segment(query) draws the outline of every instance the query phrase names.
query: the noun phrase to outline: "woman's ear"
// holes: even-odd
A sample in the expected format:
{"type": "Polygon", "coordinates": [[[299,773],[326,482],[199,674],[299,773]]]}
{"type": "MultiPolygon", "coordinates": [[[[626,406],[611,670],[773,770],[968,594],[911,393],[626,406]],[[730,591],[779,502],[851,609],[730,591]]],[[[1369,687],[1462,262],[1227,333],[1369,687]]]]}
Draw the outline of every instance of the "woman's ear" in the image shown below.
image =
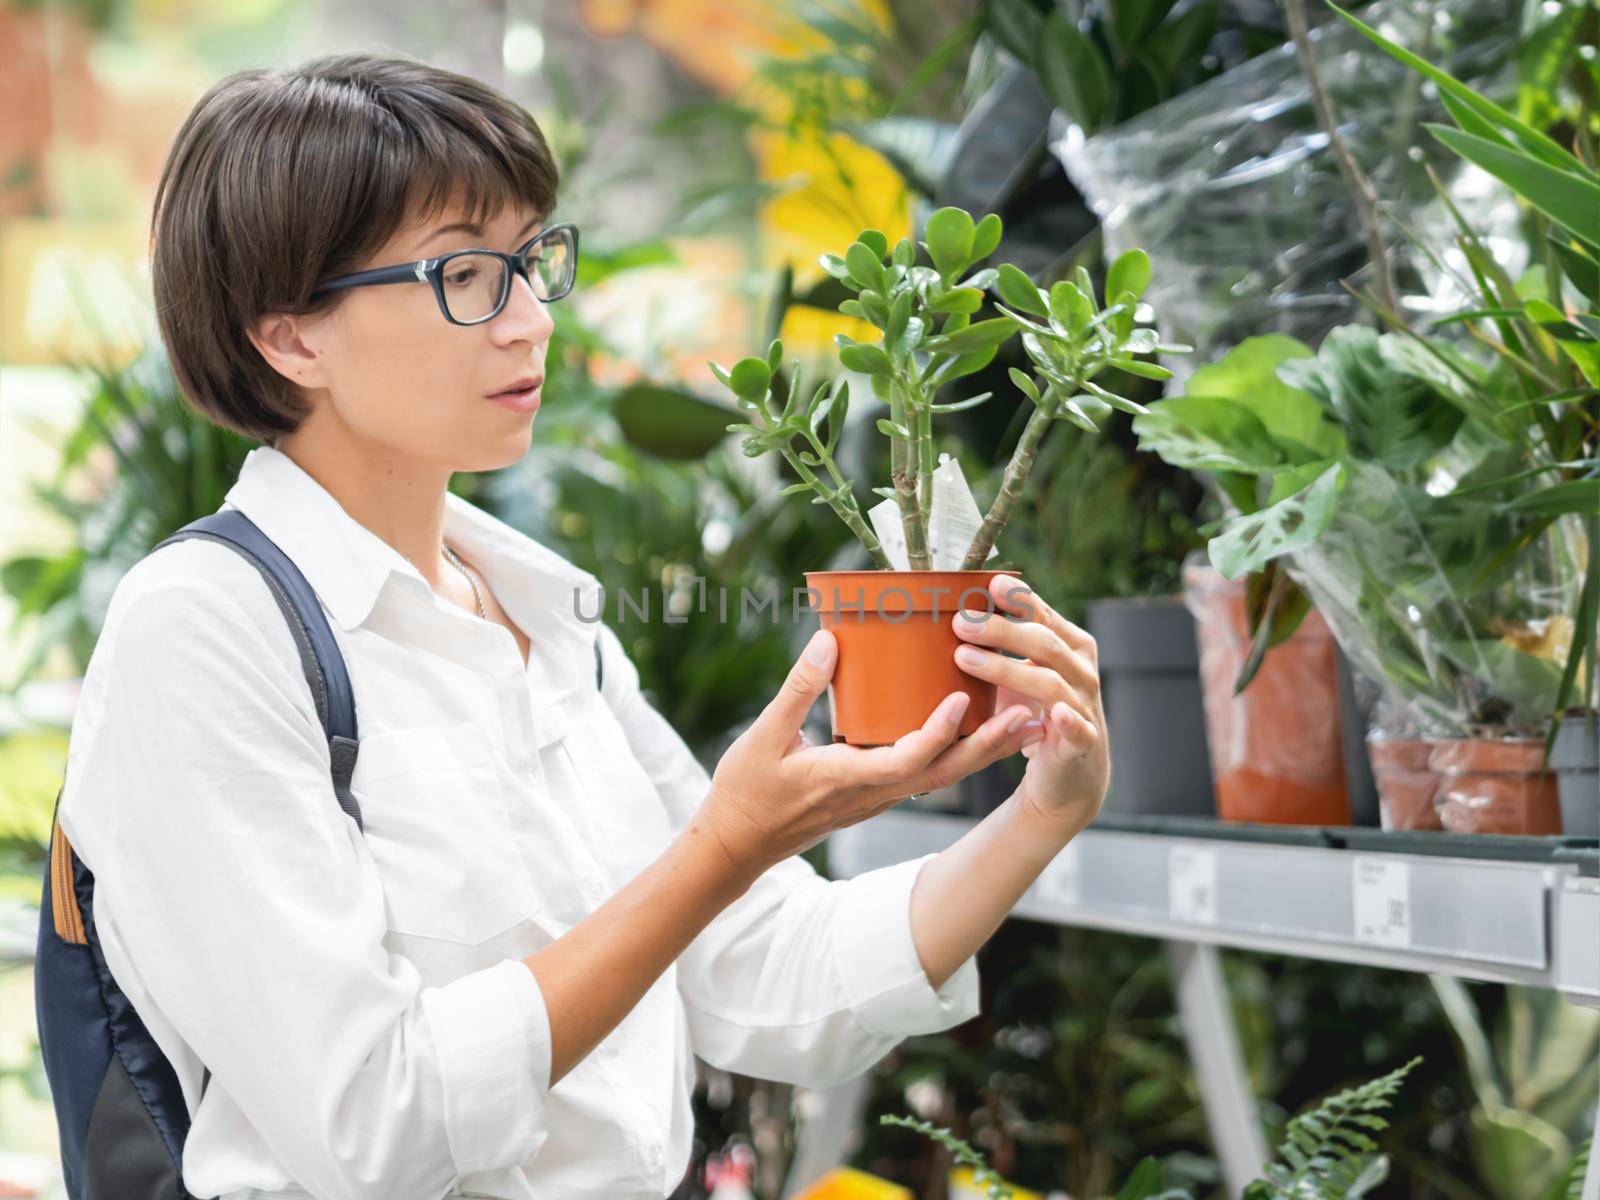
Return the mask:
{"type": "Polygon", "coordinates": [[[315,337],[314,322],[305,317],[280,313],[269,313],[262,316],[247,332],[249,339],[269,365],[292,383],[304,388],[318,388],[326,386],[325,365],[315,337]]]}

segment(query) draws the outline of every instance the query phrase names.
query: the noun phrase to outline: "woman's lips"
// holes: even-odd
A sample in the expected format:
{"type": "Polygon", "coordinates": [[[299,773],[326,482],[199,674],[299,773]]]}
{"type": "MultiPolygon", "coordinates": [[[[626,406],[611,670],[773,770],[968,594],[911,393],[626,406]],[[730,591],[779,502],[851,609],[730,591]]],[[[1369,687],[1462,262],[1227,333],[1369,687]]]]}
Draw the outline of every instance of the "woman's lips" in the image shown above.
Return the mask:
{"type": "Polygon", "coordinates": [[[540,407],[542,379],[535,381],[531,386],[518,390],[511,390],[492,394],[488,398],[515,411],[527,413],[535,411],[540,407]]]}

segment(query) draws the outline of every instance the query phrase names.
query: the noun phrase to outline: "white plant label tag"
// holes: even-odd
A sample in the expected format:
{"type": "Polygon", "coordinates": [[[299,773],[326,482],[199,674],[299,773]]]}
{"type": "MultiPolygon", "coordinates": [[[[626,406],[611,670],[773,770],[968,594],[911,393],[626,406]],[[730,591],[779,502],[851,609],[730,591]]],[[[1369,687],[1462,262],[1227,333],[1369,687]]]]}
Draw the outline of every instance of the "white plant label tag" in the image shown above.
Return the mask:
{"type": "MultiPolygon", "coordinates": [[[[933,473],[931,509],[929,520],[929,536],[932,570],[959,570],[967,550],[982,525],[982,516],[958,460],[947,453],[940,453],[940,463],[933,473]]],[[[998,553],[997,547],[991,546],[987,558],[994,558],[998,553]]]]}
{"type": "Polygon", "coordinates": [[[1070,841],[1044,869],[1034,883],[1033,889],[1038,898],[1049,903],[1075,908],[1080,899],[1079,844],[1070,841]]]}
{"type": "Polygon", "coordinates": [[[898,502],[894,497],[888,497],[869,509],[866,514],[893,569],[901,571],[909,570],[909,561],[898,502]]]}
{"type": "Polygon", "coordinates": [[[1411,946],[1411,932],[1409,894],[1409,864],[1389,858],[1364,856],[1355,858],[1353,865],[1353,903],[1355,936],[1359,942],[1385,947],[1406,949],[1411,946]]]}
{"type": "Polygon", "coordinates": [[[1169,914],[1173,919],[1192,924],[1215,925],[1218,919],[1217,862],[1215,851],[1206,848],[1175,846],[1169,852],[1169,914]]]}

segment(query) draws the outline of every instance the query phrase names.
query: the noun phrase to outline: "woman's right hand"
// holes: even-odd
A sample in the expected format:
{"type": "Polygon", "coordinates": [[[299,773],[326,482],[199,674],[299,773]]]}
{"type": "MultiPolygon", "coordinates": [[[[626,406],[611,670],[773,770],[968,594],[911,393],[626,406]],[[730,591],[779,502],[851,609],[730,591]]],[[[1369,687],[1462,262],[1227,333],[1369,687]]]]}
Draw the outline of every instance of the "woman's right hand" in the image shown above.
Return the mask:
{"type": "Polygon", "coordinates": [[[830,684],[838,655],[833,633],[819,629],[795,663],[778,694],[721,757],[699,814],[720,841],[737,874],[749,883],[777,863],[816,844],[833,831],[875,816],[911,794],[940,789],[1044,736],[1042,727],[1026,705],[1013,705],[987,719],[974,733],[956,742],[957,729],[968,700],[964,691],[948,694],[921,727],[888,746],[865,748],[839,743],[811,747],[801,730],[812,705],[830,684]]]}

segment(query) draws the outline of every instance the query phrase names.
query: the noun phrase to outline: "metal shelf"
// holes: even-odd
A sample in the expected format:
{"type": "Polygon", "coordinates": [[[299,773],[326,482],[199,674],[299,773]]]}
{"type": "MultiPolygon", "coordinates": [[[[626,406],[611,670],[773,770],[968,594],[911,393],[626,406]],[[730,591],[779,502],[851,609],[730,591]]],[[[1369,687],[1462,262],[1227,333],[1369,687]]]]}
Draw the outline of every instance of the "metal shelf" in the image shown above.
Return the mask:
{"type": "MultiPolygon", "coordinates": [[[[1505,858],[1478,857],[1487,848],[1475,839],[1449,835],[1400,835],[1389,852],[1377,831],[1362,831],[1345,841],[1327,831],[1285,830],[1280,841],[1262,827],[1232,828],[1188,821],[1180,833],[1091,827],[1066,847],[1017,904],[1014,915],[1053,923],[1125,932],[1169,940],[1460,976],[1464,978],[1556,988],[1576,1003],[1600,1007],[1600,880],[1587,873],[1592,853],[1586,843],[1508,839],[1505,858]]],[[[893,810],[829,837],[830,872],[844,877],[947,847],[975,825],[975,817],[893,810]]]]}

